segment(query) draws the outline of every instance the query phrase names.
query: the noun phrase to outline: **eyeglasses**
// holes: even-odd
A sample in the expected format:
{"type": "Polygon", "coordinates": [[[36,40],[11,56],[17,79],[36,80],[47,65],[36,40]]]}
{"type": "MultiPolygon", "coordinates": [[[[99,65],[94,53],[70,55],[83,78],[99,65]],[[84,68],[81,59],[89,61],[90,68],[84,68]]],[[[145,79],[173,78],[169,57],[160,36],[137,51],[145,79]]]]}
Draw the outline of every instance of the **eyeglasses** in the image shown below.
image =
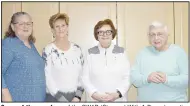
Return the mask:
{"type": "Polygon", "coordinates": [[[24,27],[25,24],[27,27],[32,27],[33,23],[34,22],[16,22],[12,24],[16,24],[20,27],[24,27]]]}
{"type": "Polygon", "coordinates": [[[104,31],[99,31],[97,32],[99,36],[103,36],[106,32],[106,35],[110,35],[114,32],[111,30],[108,30],[104,31]]]}
{"type": "Polygon", "coordinates": [[[149,33],[149,37],[151,38],[155,38],[157,35],[157,37],[161,37],[161,38],[165,36],[165,34],[163,33],[149,33]]]}

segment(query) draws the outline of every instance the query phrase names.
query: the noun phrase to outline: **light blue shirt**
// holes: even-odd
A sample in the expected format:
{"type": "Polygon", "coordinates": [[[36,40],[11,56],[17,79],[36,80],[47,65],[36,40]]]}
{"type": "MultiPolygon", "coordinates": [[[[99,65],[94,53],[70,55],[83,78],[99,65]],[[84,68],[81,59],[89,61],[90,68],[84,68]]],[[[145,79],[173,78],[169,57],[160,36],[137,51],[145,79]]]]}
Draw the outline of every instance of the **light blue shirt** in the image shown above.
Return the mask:
{"type": "Polygon", "coordinates": [[[165,51],[160,52],[156,50],[153,46],[149,46],[143,49],[138,55],[135,63],[131,71],[131,81],[138,89],[138,101],[187,101],[187,91],[186,93],[188,86],[188,58],[184,50],[178,46],[174,44],[171,44],[169,48],[165,51]],[[160,83],[159,84],[153,83],[148,83],[147,80],[149,74],[158,71],[162,72],[166,74],[167,80],[165,83],[160,83]]]}

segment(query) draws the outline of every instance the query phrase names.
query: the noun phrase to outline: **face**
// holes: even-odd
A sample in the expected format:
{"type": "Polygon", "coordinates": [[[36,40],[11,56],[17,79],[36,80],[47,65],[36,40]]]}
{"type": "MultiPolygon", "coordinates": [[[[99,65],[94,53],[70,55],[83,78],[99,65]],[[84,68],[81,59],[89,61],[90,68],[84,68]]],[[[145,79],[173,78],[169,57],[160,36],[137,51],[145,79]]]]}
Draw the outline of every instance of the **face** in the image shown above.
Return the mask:
{"type": "Polygon", "coordinates": [[[164,50],[167,44],[168,36],[165,30],[163,29],[165,28],[154,28],[150,30],[149,35],[149,40],[150,44],[156,48],[158,50],[164,50]]]}
{"type": "Polygon", "coordinates": [[[33,27],[33,23],[31,17],[27,15],[22,15],[18,16],[15,20],[15,22],[11,24],[12,29],[15,33],[17,36],[25,37],[29,37],[32,33],[33,27]]]}
{"type": "Polygon", "coordinates": [[[106,48],[110,46],[112,40],[112,36],[113,36],[112,30],[110,26],[111,25],[103,25],[102,27],[97,30],[98,34],[98,39],[102,47],[106,48]]]}
{"type": "Polygon", "coordinates": [[[53,25],[54,29],[53,27],[52,31],[56,38],[60,38],[61,37],[62,38],[66,36],[68,36],[68,26],[65,21],[66,20],[60,19],[59,19],[55,21],[53,25]]]}

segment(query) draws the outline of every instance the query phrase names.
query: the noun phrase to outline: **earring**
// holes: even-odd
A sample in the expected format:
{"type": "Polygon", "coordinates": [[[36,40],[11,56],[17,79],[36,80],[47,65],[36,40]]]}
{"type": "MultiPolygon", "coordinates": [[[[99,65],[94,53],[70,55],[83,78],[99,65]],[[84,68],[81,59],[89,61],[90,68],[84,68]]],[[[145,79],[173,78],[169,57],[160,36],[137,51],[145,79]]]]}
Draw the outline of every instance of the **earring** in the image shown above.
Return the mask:
{"type": "Polygon", "coordinates": [[[68,36],[68,30],[66,35],[68,36]]]}

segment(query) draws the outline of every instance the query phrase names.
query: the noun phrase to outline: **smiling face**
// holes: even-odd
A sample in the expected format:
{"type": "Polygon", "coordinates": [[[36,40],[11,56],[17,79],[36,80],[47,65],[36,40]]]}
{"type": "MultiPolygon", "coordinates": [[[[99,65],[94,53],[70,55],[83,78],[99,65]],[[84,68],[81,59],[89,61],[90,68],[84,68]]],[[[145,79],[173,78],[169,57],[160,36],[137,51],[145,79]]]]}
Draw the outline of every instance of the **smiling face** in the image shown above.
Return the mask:
{"type": "Polygon", "coordinates": [[[55,21],[53,25],[52,31],[56,38],[63,38],[67,36],[68,36],[68,26],[65,21],[64,19],[59,19],[55,21]]]}
{"type": "Polygon", "coordinates": [[[150,29],[149,34],[149,43],[153,46],[158,50],[160,50],[158,51],[164,50],[167,45],[168,37],[168,35],[165,28],[163,27],[157,27],[150,29]]]}
{"type": "Polygon", "coordinates": [[[28,38],[32,33],[33,27],[33,23],[31,17],[26,14],[22,15],[18,15],[20,16],[16,17],[15,22],[14,21],[11,25],[12,30],[14,31],[17,36],[22,36],[20,37],[28,38]]]}
{"type": "Polygon", "coordinates": [[[111,42],[113,37],[112,38],[113,35],[112,30],[110,26],[111,25],[103,25],[102,27],[97,30],[98,38],[98,40],[103,48],[106,48],[110,46],[111,42]]]}

